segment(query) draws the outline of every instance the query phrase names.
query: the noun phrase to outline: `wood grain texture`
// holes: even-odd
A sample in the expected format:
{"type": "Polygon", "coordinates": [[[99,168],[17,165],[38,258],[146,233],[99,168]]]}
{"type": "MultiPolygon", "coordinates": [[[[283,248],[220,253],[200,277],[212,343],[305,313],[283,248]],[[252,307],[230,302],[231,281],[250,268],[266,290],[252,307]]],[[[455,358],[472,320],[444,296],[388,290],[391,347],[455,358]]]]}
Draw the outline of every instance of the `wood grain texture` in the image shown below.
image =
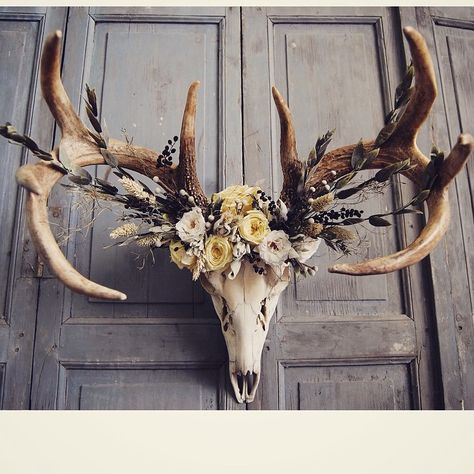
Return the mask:
{"type": "MultiPolygon", "coordinates": [[[[38,259],[27,230],[22,212],[24,193],[19,191],[13,178],[14,168],[21,163],[38,161],[21,149],[2,141],[0,145],[3,158],[0,162],[0,193],[4,193],[0,199],[0,216],[2,224],[2,240],[0,244],[0,267],[3,279],[0,284],[0,363],[2,367],[2,392],[0,406],[4,409],[28,409],[30,405],[30,392],[38,290],[38,259]]],[[[41,147],[47,148],[52,142],[54,122],[46,107],[42,107],[39,100],[40,93],[38,83],[39,54],[45,31],[63,28],[67,12],[66,8],[24,7],[2,7],[0,11],[0,45],[2,66],[0,70],[1,82],[0,92],[2,107],[0,120],[13,122],[20,132],[34,136],[41,147]]]]}

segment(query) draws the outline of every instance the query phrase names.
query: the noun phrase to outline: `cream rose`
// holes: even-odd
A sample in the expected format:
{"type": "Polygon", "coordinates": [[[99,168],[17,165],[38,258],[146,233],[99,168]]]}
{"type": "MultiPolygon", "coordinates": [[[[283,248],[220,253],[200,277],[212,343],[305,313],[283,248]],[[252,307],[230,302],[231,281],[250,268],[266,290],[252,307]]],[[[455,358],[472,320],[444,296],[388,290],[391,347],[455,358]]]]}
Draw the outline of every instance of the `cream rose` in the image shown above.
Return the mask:
{"type": "Polygon", "coordinates": [[[293,242],[293,248],[298,255],[297,260],[302,263],[306,262],[310,258],[311,258],[318,248],[320,243],[320,239],[314,239],[306,236],[301,240],[293,242]]]}
{"type": "Polygon", "coordinates": [[[204,251],[204,255],[206,262],[206,268],[210,271],[222,270],[233,260],[232,247],[227,238],[216,235],[213,235],[206,240],[204,251]]]}
{"type": "Polygon", "coordinates": [[[200,208],[194,208],[190,211],[184,213],[180,220],[176,224],[176,230],[181,240],[188,243],[200,241],[204,236],[206,230],[205,225],[205,221],[200,208]]]}
{"type": "Polygon", "coordinates": [[[241,221],[239,225],[239,232],[242,238],[249,242],[256,244],[260,244],[266,236],[270,231],[268,220],[264,214],[260,211],[256,210],[250,210],[241,221]]]}
{"type": "Polygon", "coordinates": [[[182,242],[178,241],[174,241],[169,245],[171,259],[178,267],[180,269],[186,268],[191,269],[195,266],[197,260],[196,256],[188,254],[182,242]]]}
{"type": "Polygon", "coordinates": [[[257,249],[262,260],[266,263],[273,266],[278,266],[284,263],[289,258],[295,258],[299,255],[293,249],[291,243],[288,238],[287,234],[284,231],[280,230],[278,231],[271,231],[258,246],[257,249]]]}
{"type": "Polygon", "coordinates": [[[246,185],[234,185],[236,186],[231,186],[218,193],[215,193],[212,197],[212,203],[222,199],[221,213],[228,213],[234,217],[241,215],[245,215],[246,212],[252,210],[254,201],[258,190],[261,188],[255,187],[250,187],[246,185]]]}

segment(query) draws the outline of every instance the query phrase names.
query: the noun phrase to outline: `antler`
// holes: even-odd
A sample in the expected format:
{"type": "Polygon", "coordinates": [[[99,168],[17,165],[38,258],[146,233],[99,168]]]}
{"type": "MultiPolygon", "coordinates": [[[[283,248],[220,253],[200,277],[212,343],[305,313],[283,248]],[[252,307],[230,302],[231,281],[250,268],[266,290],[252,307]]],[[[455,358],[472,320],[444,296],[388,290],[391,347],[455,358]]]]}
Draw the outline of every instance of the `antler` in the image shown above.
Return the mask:
{"type": "MultiPolygon", "coordinates": [[[[48,162],[42,162],[22,166],[17,172],[17,182],[27,189],[26,209],[28,226],[36,248],[57,278],[73,291],[93,297],[112,300],[126,300],[125,294],[90,281],[75,270],[62,253],[51,231],[48,220],[47,201],[51,190],[63,174],[48,162]]],[[[207,200],[198,181],[195,162],[195,128],[196,98],[199,82],[193,82],[189,89],[183,117],[180,141],[180,161],[178,166],[157,168],[158,153],[151,150],[111,139],[107,148],[116,158],[120,166],[140,173],[151,178],[157,177],[172,193],[184,189],[195,198],[197,204],[203,206],[207,200]]],[[[41,85],[44,97],[62,133],[60,145],[61,154],[65,154],[73,165],[81,167],[105,163],[99,148],[75,111],[63,86],[60,76],[61,59],[60,54],[60,41],[62,34],[57,30],[46,39],[41,62],[41,85]]],[[[51,153],[54,159],[60,158],[57,147],[51,153]]]]}
{"type": "MultiPolygon", "coordinates": [[[[423,185],[425,170],[430,160],[420,152],[416,144],[416,138],[420,127],[428,116],[437,94],[437,90],[433,65],[424,38],[410,26],[403,29],[410,48],[415,72],[415,91],[409,102],[392,135],[380,148],[377,158],[369,163],[366,169],[375,169],[382,168],[396,161],[410,160],[412,166],[402,173],[419,186],[423,185]]],[[[429,254],[447,231],[449,220],[448,185],[462,168],[474,146],[474,140],[469,134],[462,134],[442,166],[437,180],[431,190],[427,203],[429,214],[428,222],[416,240],[406,248],[394,254],[355,264],[338,264],[328,269],[330,272],[357,275],[382,274],[402,269],[419,261],[429,254]]],[[[295,194],[297,184],[301,178],[302,166],[297,165],[296,147],[290,112],[279,92],[273,87],[273,96],[279,113],[281,124],[281,156],[284,178],[282,199],[287,199],[295,194]]],[[[351,157],[356,144],[338,148],[324,155],[307,185],[321,190],[323,180],[336,179],[352,170],[351,157]],[[336,171],[336,177],[330,174],[336,171]]],[[[364,143],[364,151],[372,150],[374,141],[364,143]]]]}

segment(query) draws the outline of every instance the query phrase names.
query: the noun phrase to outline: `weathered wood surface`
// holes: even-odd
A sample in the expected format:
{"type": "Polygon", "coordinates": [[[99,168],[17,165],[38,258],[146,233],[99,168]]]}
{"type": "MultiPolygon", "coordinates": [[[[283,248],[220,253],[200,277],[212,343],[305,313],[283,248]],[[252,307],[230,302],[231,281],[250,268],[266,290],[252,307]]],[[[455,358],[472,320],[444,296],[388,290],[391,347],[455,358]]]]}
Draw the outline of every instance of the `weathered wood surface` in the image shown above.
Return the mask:
{"type": "MultiPolygon", "coordinates": [[[[62,9],[0,7],[0,54],[2,61],[0,95],[4,117],[30,133],[44,148],[52,144],[53,122],[36,84],[37,60],[44,32],[66,28],[63,79],[74,105],[84,115],[81,98],[86,81],[96,88],[111,135],[119,137],[122,126],[140,144],[158,149],[178,130],[187,87],[194,78],[202,81],[198,105],[197,136],[199,172],[207,193],[243,181],[252,184],[262,179],[263,187],[277,194],[281,185],[278,120],[269,89],[274,83],[288,100],[294,116],[300,158],[304,159],[319,134],[336,127],[333,146],[373,137],[380,127],[407,62],[400,26],[411,25],[420,29],[433,56],[440,93],[429,125],[420,132],[419,145],[427,154],[433,141],[446,150],[460,131],[472,131],[474,9],[382,8],[74,8],[62,9]]],[[[0,146],[6,159],[0,160],[0,216],[5,237],[0,243],[0,360],[0,395],[4,408],[65,409],[246,409],[235,404],[227,383],[227,354],[215,314],[206,295],[190,277],[169,264],[166,251],[156,255],[157,263],[140,271],[128,250],[103,250],[113,220],[101,215],[93,232],[78,232],[61,244],[69,259],[86,275],[130,293],[126,304],[104,303],[73,295],[39,266],[19,211],[22,201],[12,174],[22,160],[32,159],[2,140],[0,146]]],[[[365,409],[474,408],[473,293],[474,252],[470,251],[474,234],[472,165],[467,165],[451,193],[452,223],[448,236],[428,260],[396,275],[358,278],[328,275],[325,270],[331,257],[322,245],[315,262],[321,269],[315,277],[291,284],[283,297],[263,351],[262,378],[256,399],[247,409],[365,409]]],[[[60,239],[61,229],[81,227],[88,218],[71,196],[58,187],[50,197],[50,219],[60,239]]],[[[399,248],[416,236],[423,219],[406,218],[395,228],[371,236],[370,256],[399,248]]],[[[394,184],[384,198],[371,203],[370,211],[389,208],[412,197],[413,186],[394,184]]]]}
{"type": "MultiPolygon", "coordinates": [[[[23,201],[23,192],[19,191],[15,178],[16,167],[28,161],[35,162],[36,158],[29,156],[22,148],[8,144],[7,140],[1,140],[0,145],[0,218],[2,234],[0,241],[0,373],[0,406],[4,409],[28,409],[30,405],[30,389],[38,294],[38,281],[36,277],[41,270],[35,250],[30,241],[23,217],[20,211],[23,201]]],[[[46,107],[41,104],[38,84],[38,72],[39,55],[45,31],[64,28],[67,8],[23,7],[0,7],[0,87],[0,122],[11,121],[21,133],[33,135],[41,147],[51,147],[54,122],[46,107]]]]}
{"type": "MultiPolygon", "coordinates": [[[[456,186],[450,190],[451,222],[449,233],[430,257],[430,269],[433,287],[433,298],[430,304],[435,310],[435,317],[430,322],[436,326],[439,343],[439,362],[442,374],[444,407],[448,409],[474,409],[474,310],[473,306],[474,284],[473,276],[474,266],[474,254],[472,244],[474,232],[473,173],[473,163],[469,163],[456,179],[456,186]]],[[[418,8],[414,9],[402,9],[402,23],[415,25],[424,36],[433,55],[439,90],[439,98],[434,107],[430,121],[429,134],[425,135],[425,147],[434,142],[442,149],[449,149],[460,132],[472,130],[474,116],[472,106],[474,98],[474,85],[472,74],[474,47],[474,8],[418,8]]]]}

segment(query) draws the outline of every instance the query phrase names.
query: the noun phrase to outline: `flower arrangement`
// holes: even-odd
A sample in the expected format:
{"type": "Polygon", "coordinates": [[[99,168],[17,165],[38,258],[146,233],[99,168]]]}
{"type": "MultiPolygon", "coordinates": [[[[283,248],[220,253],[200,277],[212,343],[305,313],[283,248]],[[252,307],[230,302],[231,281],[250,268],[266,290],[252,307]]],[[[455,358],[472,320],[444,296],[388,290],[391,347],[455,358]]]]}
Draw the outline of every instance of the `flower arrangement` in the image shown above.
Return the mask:
{"type": "MultiPolygon", "coordinates": [[[[157,175],[154,179],[157,186],[154,191],[120,166],[116,158],[108,149],[108,132],[100,125],[95,91],[86,85],[86,111],[94,131],[88,132],[99,147],[103,158],[117,177],[123,192],[109,182],[92,176],[85,170],[70,163],[66,154],[60,148],[58,160],[43,150],[29,137],[19,134],[11,124],[0,127],[0,133],[11,141],[26,147],[38,157],[49,162],[69,177],[74,185],[96,200],[103,199],[120,203],[125,209],[121,224],[109,234],[115,245],[133,244],[148,248],[168,247],[171,259],[179,268],[191,270],[194,281],[203,273],[214,271],[225,272],[228,278],[235,278],[244,259],[250,261],[256,273],[265,274],[270,268],[277,272],[284,266],[292,266],[297,274],[305,276],[314,274],[317,268],[307,263],[323,240],[332,250],[348,254],[355,251],[361,240],[358,233],[347,228],[364,222],[377,227],[391,225],[385,216],[421,212],[413,208],[423,202],[429,194],[444,156],[435,146],[432,151],[430,165],[427,169],[425,186],[410,202],[390,212],[363,217],[364,211],[350,206],[360,203],[371,194],[378,194],[396,173],[408,171],[411,167],[410,159],[388,164],[370,178],[354,184],[356,176],[373,160],[377,158],[381,145],[390,138],[413,93],[414,70],[411,64],[396,91],[394,109],[386,116],[386,124],[379,133],[371,149],[367,150],[361,140],[351,155],[351,171],[339,176],[331,170],[332,181],[323,180],[316,184],[310,184],[332,138],[334,129],[319,137],[304,164],[304,172],[295,197],[291,198],[291,208],[281,199],[272,199],[259,186],[235,185],[214,194],[208,203],[199,205],[184,189],[172,193],[157,175]]],[[[156,168],[171,167],[178,137],[173,136],[157,158],[156,168]]]]}

